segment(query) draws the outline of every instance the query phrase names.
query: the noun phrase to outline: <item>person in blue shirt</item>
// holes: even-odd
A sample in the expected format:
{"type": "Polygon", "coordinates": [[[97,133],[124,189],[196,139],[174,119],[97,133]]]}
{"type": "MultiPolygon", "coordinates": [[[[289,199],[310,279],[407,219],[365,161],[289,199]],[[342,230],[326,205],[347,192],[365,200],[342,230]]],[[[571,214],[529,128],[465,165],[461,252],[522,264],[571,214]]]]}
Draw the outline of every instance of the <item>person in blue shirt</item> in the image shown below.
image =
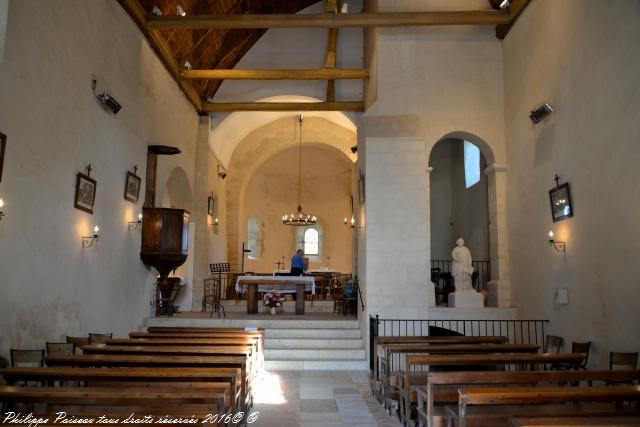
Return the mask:
{"type": "Polygon", "coordinates": [[[307,268],[307,261],[304,256],[304,252],[302,249],[298,249],[291,259],[291,268],[290,273],[293,275],[302,275],[307,268]]]}

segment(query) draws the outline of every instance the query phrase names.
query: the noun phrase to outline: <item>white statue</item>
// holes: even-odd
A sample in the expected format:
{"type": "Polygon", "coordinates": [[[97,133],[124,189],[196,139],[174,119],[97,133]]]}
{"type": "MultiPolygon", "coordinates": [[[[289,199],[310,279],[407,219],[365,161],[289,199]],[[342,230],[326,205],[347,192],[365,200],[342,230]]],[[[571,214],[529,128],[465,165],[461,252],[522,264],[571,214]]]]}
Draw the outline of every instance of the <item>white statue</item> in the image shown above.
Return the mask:
{"type": "Polygon", "coordinates": [[[472,264],[472,258],[469,249],[464,246],[464,240],[460,237],[456,242],[457,246],[453,250],[451,255],[452,257],[452,265],[451,272],[454,279],[455,291],[458,292],[475,292],[472,286],[472,275],[474,271],[472,264]]]}

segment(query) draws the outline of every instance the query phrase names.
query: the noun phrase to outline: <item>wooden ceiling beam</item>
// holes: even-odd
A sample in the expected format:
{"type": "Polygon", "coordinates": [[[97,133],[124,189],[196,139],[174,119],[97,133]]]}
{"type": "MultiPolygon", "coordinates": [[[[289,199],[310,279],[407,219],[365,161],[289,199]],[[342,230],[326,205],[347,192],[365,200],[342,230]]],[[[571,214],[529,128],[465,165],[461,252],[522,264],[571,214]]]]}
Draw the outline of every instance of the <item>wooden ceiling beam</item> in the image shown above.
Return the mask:
{"type": "MultiPolygon", "coordinates": [[[[325,68],[335,69],[337,62],[337,45],[339,28],[329,28],[328,33],[328,40],[327,53],[325,59],[325,68]]],[[[327,79],[326,101],[331,102],[335,101],[335,79],[327,79]]],[[[336,14],[340,5],[340,0],[326,0],[326,12],[336,14]]]]}
{"type": "Polygon", "coordinates": [[[357,27],[392,27],[446,25],[495,25],[508,24],[511,17],[502,11],[486,10],[478,11],[430,12],[393,12],[341,14],[326,13],[318,14],[261,14],[229,15],[202,15],[174,16],[151,16],[147,18],[147,26],[151,29],[166,29],[170,28],[191,29],[230,28],[241,29],[275,28],[334,28],[357,27]]]}
{"type": "Polygon", "coordinates": [[[510,21],[505,24],[500,24],[496,26],[496,37],[500,39],[504,39],[514,24],[517,19],[527,6],[530,2],[530,0],[512,0],[508,10],[508,14],[510,21]]]}
{"type": "Polygon", "coordinates": [[[204,102],[202,108],[202,112],[220,112],[275,111],[357,111],[359,112],[364,111],[364,102],[256,102],[234,103],[214,103],[204,102]]]}
{"type": "Polygon", "coordinates": [[[169,72],[177,82],[187,98],[199,113],[202,107],[202,101],[200,97],[189,81],[182,81],[178,80],[180,67],[177,62],[169,46],[158,30],[147,28],[147,19],[145,10],[141,5],[138,0],[118,0],[121,5],[129,14],[140,28],[152,47],[158,55],[161,61],[165,66],[169,72]]]}
{"type": "Polygon", "coordinates": [[[368,79],[369,75],[368,71],[363,69],[339,69],[324,68],[320,69],[303,69],[281,70],[262,70],[228,69],[196,70],[184,70],[180,72],[180,79],[189,80],[203,80],[210,79],[233,80],[318,80],[359,79],[368,79]]]}

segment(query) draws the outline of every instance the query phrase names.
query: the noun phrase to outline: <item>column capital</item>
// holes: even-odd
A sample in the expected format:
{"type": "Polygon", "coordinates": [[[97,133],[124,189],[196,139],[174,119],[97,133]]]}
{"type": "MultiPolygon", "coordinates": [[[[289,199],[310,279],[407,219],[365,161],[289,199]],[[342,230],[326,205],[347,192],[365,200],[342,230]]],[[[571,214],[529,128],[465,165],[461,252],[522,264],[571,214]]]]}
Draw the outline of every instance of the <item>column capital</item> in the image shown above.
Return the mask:
{"type": "Polygon", "coordinates": [[[503,163],[493,163],[493,164],[489,166],[484,169],[484,174],[486,175],[490,175],[494,174],[498,172],[506,172],[507,170],[507,164],[503,163]]]}

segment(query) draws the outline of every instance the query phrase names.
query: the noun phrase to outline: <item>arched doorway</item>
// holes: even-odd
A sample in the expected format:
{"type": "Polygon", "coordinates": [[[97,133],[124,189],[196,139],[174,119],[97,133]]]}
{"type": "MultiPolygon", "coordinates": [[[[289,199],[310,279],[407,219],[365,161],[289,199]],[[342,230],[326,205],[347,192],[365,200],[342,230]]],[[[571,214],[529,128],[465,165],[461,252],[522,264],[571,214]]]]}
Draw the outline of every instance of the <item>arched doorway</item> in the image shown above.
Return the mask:
{"type": "Polygon", "coordinates": [[[432,279],[436,284],[436,305],[447,305],[447,294],[452,291],[451,266],[451,251],[457,239],[462,238],[472,254],[474,267],[474,286],[478,291],[487,290],[491,275],[490,261],[491,257],[489,199],[489,177],[484,173],[488,165],[487,157],[493,158],[490,148],[471,135],[460,133],[442,138],[433,147],[429,155],[430,180],[430,236],[432,279]]]}

